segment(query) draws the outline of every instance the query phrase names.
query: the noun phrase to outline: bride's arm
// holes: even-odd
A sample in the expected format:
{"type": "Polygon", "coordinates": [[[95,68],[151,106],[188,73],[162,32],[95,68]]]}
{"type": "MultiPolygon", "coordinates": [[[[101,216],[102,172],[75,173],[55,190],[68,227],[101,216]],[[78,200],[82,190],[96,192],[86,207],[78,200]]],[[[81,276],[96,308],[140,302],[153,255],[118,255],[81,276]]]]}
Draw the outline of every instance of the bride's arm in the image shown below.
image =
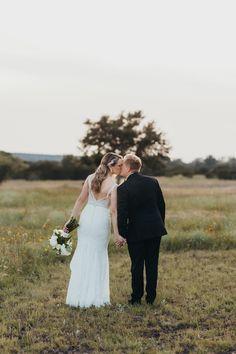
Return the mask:
{"type": "Polygon", "coordinates": [[[88,177],[85,181],[80,194],[75,203],[71,213],[70,218],[66,224],[64,226],[64,231],[66,231],[66,225],[72,220],[77,220],[80,213],[88,198],[89,190],[88,181],[88,177]]]}
{"type": "Polygon", "coordinates": [[[111,194],[111,201],[110,208],[112,217],[112,221],[113,229],[116,241],[115,242],[119,245],[121,245],[125,243],[126,241],[123,237],[119,235],[119,233],[117,223],[117,190],[118,189],[114,188],[111,194]]]}

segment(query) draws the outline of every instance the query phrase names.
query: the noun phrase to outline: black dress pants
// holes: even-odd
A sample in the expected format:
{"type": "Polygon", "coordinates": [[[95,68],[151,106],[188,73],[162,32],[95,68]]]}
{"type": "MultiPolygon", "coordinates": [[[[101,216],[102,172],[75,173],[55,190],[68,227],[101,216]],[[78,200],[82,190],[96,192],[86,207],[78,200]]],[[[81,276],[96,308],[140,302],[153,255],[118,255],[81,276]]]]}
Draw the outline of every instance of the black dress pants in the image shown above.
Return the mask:
{"type": "Polygon", "coordinates": [[[158,267],[159,251],[160,247],[161,237],[159,238],[154,238],[143,241],[132,243],[128,243],[128,248],[131,261],[132,288],[131,298],[133,302],[140,302],[142,297],[144,293],[144,276],[143,272],[145,263],[146,277],[146,302],[153,302],[156,297],[156,293],[158,274],[158,267]]]}

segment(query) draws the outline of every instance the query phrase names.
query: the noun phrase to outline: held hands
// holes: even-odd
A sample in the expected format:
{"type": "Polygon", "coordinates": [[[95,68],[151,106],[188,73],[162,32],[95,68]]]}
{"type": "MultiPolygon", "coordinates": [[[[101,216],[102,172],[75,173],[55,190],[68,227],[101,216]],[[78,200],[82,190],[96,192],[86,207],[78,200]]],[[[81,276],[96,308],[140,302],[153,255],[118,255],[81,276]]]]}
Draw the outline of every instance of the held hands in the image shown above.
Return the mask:
{"type": "Polygon", "coordinates": [[[121,247],[125,245],[126,243],[126,239],[121,236],[122,235],[117,235],[115,240],[115,244],[119,247],[121,247]]]}

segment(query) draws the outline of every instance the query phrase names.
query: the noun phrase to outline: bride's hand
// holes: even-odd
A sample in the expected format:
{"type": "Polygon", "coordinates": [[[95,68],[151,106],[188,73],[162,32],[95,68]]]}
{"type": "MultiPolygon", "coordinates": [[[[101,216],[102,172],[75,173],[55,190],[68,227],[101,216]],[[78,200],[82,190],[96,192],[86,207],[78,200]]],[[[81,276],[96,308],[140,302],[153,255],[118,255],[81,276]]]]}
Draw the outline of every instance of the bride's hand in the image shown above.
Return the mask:
{"type": "Polygon", "coordinates": [[[121,236],[122,235],[117,235],[115,239],[115,244],[120,247],[122,247],[125,243],[126,245],[126,239],[121,236]]]}
{"type": "Polygon", "coordinates": [[[66,225],[66,223],[63,228],[63,230],[65,233],[69,233],[69,231],[66,225]]]}
{"type": "Polygon", "coordinates": [[[63,231],[67,233],[69,233],[78,227],[79,225],[75,217],[73,216],[70,217],[70,218],[65,224],[63,228],[63,231]]]}

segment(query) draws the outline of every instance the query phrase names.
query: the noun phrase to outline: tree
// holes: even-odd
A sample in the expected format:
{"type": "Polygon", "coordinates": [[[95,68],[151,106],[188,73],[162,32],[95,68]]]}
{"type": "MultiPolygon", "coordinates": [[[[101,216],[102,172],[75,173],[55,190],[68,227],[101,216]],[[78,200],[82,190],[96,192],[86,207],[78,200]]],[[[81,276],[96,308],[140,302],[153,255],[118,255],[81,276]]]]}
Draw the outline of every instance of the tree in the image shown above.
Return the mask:
{"type": "Polygon", "coordinates": [[[88,159],[89,156],[91,163],[95,163],[98,164],[101,158],[105,153],[113,151],[119,154],[124,155],[129,152],[135,153],[142,158],[144,165],[152,164],[152,167],[159,168],[163,166],[164,162],[169,160],[168,155],[170,148],[162,132],[156,129],[154,121],[144,124],[144,115],[140,110],[126,114],[122,113],[117,117],[103,116],[97,121],[93,121],[88,119],[84,122],[87,126],[87,134],[81,141],[81,146],[80,148],[83,152],[84,158],[88,159]]]}
{"type": "Polygon", "coordinates": [[[70,179],[74,180],[79,179],[83,179],[87,177],[87,175],[93,172],[95,168],[95,166],[91,166],[84,161],[83,162],[78,157],[71,155],[65,155],[61,161],[62,171],[65,179],[70,179]]]}
{"type": "Polygon", "coordinates": [[[72,179],[70,180],[76,179],[76,173],[78,169],[79,165],[79,161],[78,158],[72,155],[67,155],[65,156],[64,156],[61,162],[62,167],[65,177],[65,179],[72,179]]]}
{"type": "Polygon", "coordinates": [[[215,167],[209,170],[206,175],[209,178],[215,178],[231,180],[236,180],[236,159],[234,158],[230,158],[229,160],[224,162],[225,161],[218,162],[215,167]]]}
{"type": "Polygon", "coordinates": [[[216,159],[211,155],[210,155],[206,157],[204,161],[205,165],[205,166],[207,169],[208,170],[214,168],[216,167],[214,166],[216,166],[218,162],[217,159],[216,159]]]}
{"type": "Polygon", "coordinates": [[[8,178],[16,175],[22,173],[27,169],[28,165],[22,160],[16,157],[14,157],[9,153],[2,151],[0,151],[0,183],[4,180],[8,178]]]}
{"type": "Polygon", "coordinates": [[[55,161],[41,160],[43,161],[39,161],[31,162],[29,163],[29,167],[27,171],[27,179],[32,180],[58,180],[63,179],[64,176],[63,176],[61,164],[59,161],[55,161]]]}

